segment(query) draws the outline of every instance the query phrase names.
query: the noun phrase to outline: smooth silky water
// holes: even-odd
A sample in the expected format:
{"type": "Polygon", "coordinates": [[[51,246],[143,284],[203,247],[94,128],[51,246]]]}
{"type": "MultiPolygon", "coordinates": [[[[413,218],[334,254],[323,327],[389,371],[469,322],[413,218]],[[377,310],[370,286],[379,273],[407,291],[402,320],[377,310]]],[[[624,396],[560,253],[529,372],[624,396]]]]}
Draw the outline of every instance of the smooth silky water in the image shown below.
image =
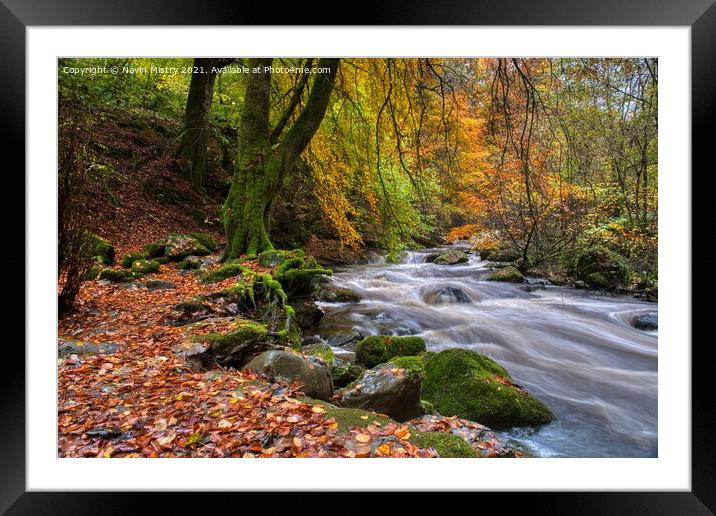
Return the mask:
{"type": "Polygon", "coordinates": [[[632,327],[629,322],[635,314],[657,310],[656,304],[625,297],[607,296],[594,291],[535,284],[529,285],[486,281],[490,272],[475,254],[467,264],[439,265],[425,262],[425,257],[434,249],[410,252],[404,264],[390,265],[379,255],[374,255],[370,264],[337,269],[331,281],[337,286],[351,289],[362,296],[361,303],[319,303],[325,314],[317,332],[322,335],[353,329],[365,336],[378,334],[423,336],[429,351],[460,347],[486,354],[507,368],[514,381],[542,400],[556,414],[553,423],[536,428],[518,428],[498,433],[527,444],[537,457],[657,457],[657,331],[647,332],[632,327]]]}

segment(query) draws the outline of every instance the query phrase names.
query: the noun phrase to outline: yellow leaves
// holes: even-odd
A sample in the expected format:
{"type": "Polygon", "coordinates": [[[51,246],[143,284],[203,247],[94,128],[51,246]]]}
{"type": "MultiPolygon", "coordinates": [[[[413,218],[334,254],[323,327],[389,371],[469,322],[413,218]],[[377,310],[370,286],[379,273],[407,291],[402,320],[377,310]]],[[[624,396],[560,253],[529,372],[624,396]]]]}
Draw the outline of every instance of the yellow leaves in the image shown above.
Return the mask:
{"type": "Polygon", "coordinates": [[[325,409],[323,407],[316,405],[317,406],[313,406],[311,410],[315,413],[325,413],[325,409]]]}
{"type": "Polygon", "coordinates": [[[406,425],[395,430],[394,435],[402,439],[409,439],[410,435],[409,429],[406,425]]]}
{"type": "Polygon", "coordinates": [[[355,440],[361,443],[366,443],[370,442],[371,438],[372,437],[368,434],[356,434],[355,436],[355,440]]]}

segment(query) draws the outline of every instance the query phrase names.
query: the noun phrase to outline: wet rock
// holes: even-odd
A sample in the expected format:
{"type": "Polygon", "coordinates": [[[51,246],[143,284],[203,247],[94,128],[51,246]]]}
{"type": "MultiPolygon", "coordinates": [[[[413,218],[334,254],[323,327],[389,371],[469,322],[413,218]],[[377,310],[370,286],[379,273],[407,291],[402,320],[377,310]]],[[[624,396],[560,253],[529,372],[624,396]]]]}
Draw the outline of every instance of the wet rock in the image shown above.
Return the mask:
{"type": "Polygon", "coordinates": [[[296,382],[301,383],[303,392],[309,397],[327,401],[333,395],[333,385],[329,367],[320,359],[316,357],[305,356],[295,352],[279,350],[271,350],[263,353],[251,360],[244,368],[255,372],[268,378],[272,381],[281,380],[288,382],[296,382]]]}
{"type": "Polygon", "coordinates": [[[646,331],[653,331],[658,329],[658,312],[654,311],[636,315],[632,318],[631,323],[635,328],[646,331]]]}
{"type": "Polygon", "coordinates": [[[428,414],[405,423],[422,432],[444,432],[460,437],[472,447],[480,457],[493,457],[512,458],[525,456],[523,452],[506,444],[490,428],[475,422],[457,418],[449,418],[438,415],[428,414]]]}
{"type": "Polygon", "coordinates": [[[455,287],[441,287],[427,294],[424,301],[429,304],[461,303],[470,303],[472,302],[469,296],[462,289],[455,287]]]}
{"type": "Polygon", "coordinates": [[[311,298],[301,298],[290,301],[295,313],[294,320],[299,327],[303,330],[314,328],[322,318],[324,314],[322,311],[311,298]]]}
{"type": "Polygon", "coordinates": [[[450,349],[437,353],[428,353],[425,357],[425,378],[422,391],[423,398],[433,403],[439,413],[448,416],[455,416],[495,428],[505,428],[543,424],[552,420],[553,416],[550,410],[540,401],[512,382],[510,375],[504,368],[486,356],[466,349],[450,349]]]}
{"type": "Polygon", "coordinates": [[[364,372],[358,379],[343,390],[340,397],[340,406],[368,410],[386,415],[398,421],[405,421],[422,414],[423,410],[420,404],[420,395],[423,372],[419,367],[401,368],[402,364],[386,363],[364,372]]]}
{"type": "Polygon", "coordinates": [[[490,274],[487,278],[488,281],[502,281],[516,283],[524,283],[524,278],[520,272],[514,266],[509,266],[502,269],[496,271],[490,274]]]}
{"type": "Polygon", "coordinates": [[[414,356],[426,350],[425,342],[422,338],[411,336],[402,336],[404,337],[379,335],[368,337],[359,342],[356,348],[356,361],[361,364],[370,367],[386,362],[394,357],[409,356],[414,356]]]}
{"type": "Polygon", "coordinates": [[[145,284],[146,288],[150,291],[167,290],[176,288],[175,284],[171,282],[160,280],[148,280],[145,284]]]}
{"type": "Polygon", "coordinates": [[[353,330],[342,330],[331,334],[322,336],[324,341],[333,347],[342,347],[350,350],[354,350],[358,343],[365,337],[357,331],[353,330]]]}
{"type": "Polygon", "coordinates": [[[167,318],[172,325],[185,325],[205,319],[214,314],[213,308],[208,304],[199,299],[190,299],[174,306],[173,309],[179,314],[170,314],[167,318]]]}
{"type": "Polygon", "coordinates": [[[469,261],[469,257],[464,251],[456,250],[451,250],[439,254],[432,262],[439,265],[452,265],[456,264],[465,263],[469,261]]]}
{"type": "Polygon", "coordinates": [[[340,362],[332,367],[331,374],[333,379],[334,387],[338,388],[347,386],[347,385],[356,380],[362,375],[365,370],[365,368],[357,364],[346,363],[340,362]]]}
{"type": "Polygon", "coordinates": [[[318,296],[318,300],[325,302],[338,303],[359,302],[361,299],[360,295],[349,289],[331,286],[324,286],[319,291],[318,296]]]}

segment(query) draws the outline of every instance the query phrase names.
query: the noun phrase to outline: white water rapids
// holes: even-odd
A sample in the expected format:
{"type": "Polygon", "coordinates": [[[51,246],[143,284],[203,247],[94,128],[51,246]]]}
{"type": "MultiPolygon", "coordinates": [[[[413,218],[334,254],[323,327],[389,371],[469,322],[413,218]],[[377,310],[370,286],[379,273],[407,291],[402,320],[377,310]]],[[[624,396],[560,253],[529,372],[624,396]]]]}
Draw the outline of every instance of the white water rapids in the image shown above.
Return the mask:
{"type": "Polygon", "coordinates": [[[657,332],[642,331],[631,326],[629,321],[636,314],[656,311],[658,305],[630,298],[604,295],[592,290],[579,290],[548,285],[529,292],[530,286],[485,280],[490,271],[475,254],[467,264],[439,265],[424,262],[429,250],[410,252],[405,264],[391,265],[376,256],[374,263],[337,270],[331,281],[337,286],[351,289],[363,297],[359,303],[320,303],[325,315],[317,331],[321,336],[352,328],[365,336],[379,334],[423,336],[430,351],[459,347],[471,349],[487,355],[506,367],[515,381],[549,406],[556,416],[552,423],[536,428],[522,428],[500,433],[526,443],[538,457],[655,457],[657,453],[657,332]]]}

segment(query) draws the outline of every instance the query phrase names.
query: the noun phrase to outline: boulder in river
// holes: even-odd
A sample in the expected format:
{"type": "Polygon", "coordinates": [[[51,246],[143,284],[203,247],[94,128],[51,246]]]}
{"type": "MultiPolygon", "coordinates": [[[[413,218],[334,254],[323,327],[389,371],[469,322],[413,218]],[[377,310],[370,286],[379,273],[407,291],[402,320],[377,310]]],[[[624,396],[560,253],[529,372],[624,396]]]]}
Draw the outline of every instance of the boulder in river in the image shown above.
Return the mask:
{"type": "Polygon", "coordinates": [[[360,378],[348,386],[341,392],[340,403],[342,407],[358,408],[384,414],[398,421],[405,421],[421,415],[423,411],[420,402],[421,383],[424,377],[421,361],[416,357],[403,357],[392,362],[382,364],[363,373],[360,378]]]}
{"type": "Polygon", "coordinates": [[[272,381],[281,380],[301,383],[303,392],[309,397],[325,401],[329,400],[333,393],[333,384],[328,365],[317,357],[307,356],[291,351],[281,350],[271,350],[260,354],[249,362],[244,368],[260,374],[268,378],[272,381]]]}
{"type": "Polygon", "coordinates": [[[487,281],[502,281],[516,283],[523,283],[524,279],[523,275],[513,266],[509,266],[493,272],[488,276],[487,281]]]}
{"type": "Polygon", "coordinates": [[[317,296],[320,301],[335,303],[346,303],[359,302],[361,299],[360,295],[350,289],[331,286],[326,286],[321,288],[317,296]]]}
{"type": "Polygon", "coordinates": [[[425,297],[425,302],[429,304],[462,303],[472,303],[471,299],[465,291],[456,287],[440,287],[427,293],[425,297]]]}
{"type": "Polygon", "coordinates": [[[379,364],[386,362],[394,357],[407,356],[414,356],[426,350],[425,342],[421,337],[409,336],[392,336],[379,335],[368,337],[359,342],[356,348],[356,361],[368,367],[373,367],[379,364]]]}
{"type": "Polygon", "coordinates": [[[638,314],[632,318],[631,323],[635,328],[646,331],[653,331],[658,329],[658,312],[652,311],[638,314]]]}
{"type": "Polygon", "coordinates": [[[469,261],[469,257],[464,251],[458,250],[451,250],[439,254],[432,262],[439,265],[453,265],[458,264],[465,263],[469,261]]]}
{"type": "Polygon", "coordinates": [[[486,356],[470,350],[462,349],[450,349],[437,353],[429,353],[424,357],[425,365],[425,378],[422,391],[423,398],[433,403],[439,414],[458,417],[500,429],[516,426],[538,425],[551,421],[553,416],[550,410],[540,401],[512,382],[510,375],[504,368],[486,356]]]}
{"type": "Polygon", "coordinates": [[[364,337],[362,334],[355,330],[339,330],[331,333],[322,335],[322,336],[326,343],[333,347],[341,347],[350,350],[355,350],[358,344],[364,337]]]}

